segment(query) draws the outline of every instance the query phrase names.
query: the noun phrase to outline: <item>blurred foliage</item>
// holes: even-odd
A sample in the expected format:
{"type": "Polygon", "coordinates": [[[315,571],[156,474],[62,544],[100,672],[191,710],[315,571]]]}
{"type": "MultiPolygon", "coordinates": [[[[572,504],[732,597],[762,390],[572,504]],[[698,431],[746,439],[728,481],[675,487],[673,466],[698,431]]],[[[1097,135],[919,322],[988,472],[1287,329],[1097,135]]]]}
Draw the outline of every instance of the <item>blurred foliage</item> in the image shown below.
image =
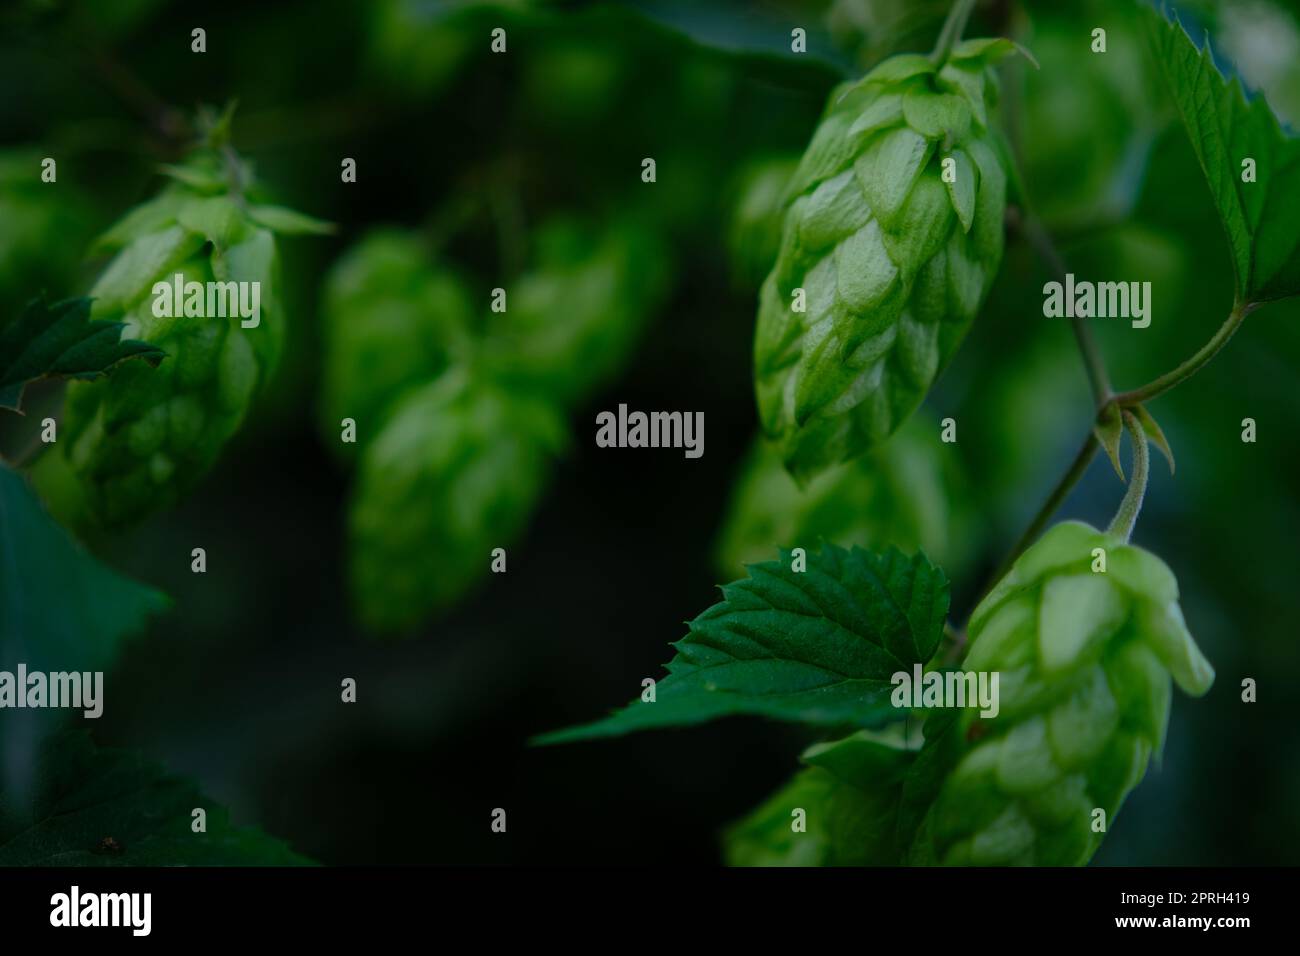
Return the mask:
{"type": "Polygon", "coordinates": [[[723,581],[738,577],[745,564],[766,560],[779,547],[801,546],[811,552],[823,540],[877,550],[891,544],[910,554],[919,548],[954,577],[961,576],[970,557],[973,516],[962,511],[969,503],[955,459],[941,452],[939,424],[916,415],[891,441],[869,453],[817,476],[802,492],[783,465],[777,449],[759,437],[736,477],[732,499],[717,545],[718,574],[723,581]]]}
{"type": "MultiPolygon", "coordinates": [[[[184,157],[174,121],[197,104],[240,100],[232,140],[284,203],[340,223],[338,238],[284,245],[285,344],[280,373],[211,473],[175,511],[94,546],[115,567],[177,595],[177,608],[125,654],[113,676],[116,701],[96,735],[164,756],[237,808],[323,861],[635,860],[652,831],[665,859],[716,860],[716,833],[788,777],[783,731],[747,723],[591,752],[525,751],[525,733],[578,720],[630,694],[689,608],[706,604],[730,530],[757,422],[749,387],[755,294],[734,280],[731,235],[749,163],[803,152],[833,84],[897,51],[928,51],[947,4],[877,1],[524,5],[307,2],[203,4],[22,0],[0,12],[0,324],[44,288],[53,299],[87,293],[104,260],[88,255],[91,235],[152,194],[156,167],[184,157]],[[488,291],[532,270],[533,242],[505,267],[499,225],[481,216],[445,243],[435,229],[440,211],[467,192],[528,211],[511,235],[556,218],[650,230],[670,251],[669,279],[618,372],[570,406],[581,436],[595,409],[623,402],[706,411],[710,451],[685,474],[678,458],[606,454],[575,441],[543,500],[521,474],[483,485],[537,496],[528,541],[510,550],[510,571],[404,645],[362,645],[348,622],[348,495],[359,496],[333,469],[340,405],[329,345],[349,292],[321,280],[342,275],[372,231],[421,245],[407,306],[454,272],[471,304],[466,321],[478,335],[489,324],[488,291]],[[457,827],[417,828],[386,810],[394,793],[418,790],[431,818],[459,819],[524,780],[536,821],[581,812],[587,825],[566,829],[562,847],[544,827],[521,828],[508,845],[457,827]],[[337,672],[364,679],[366,708],[338,717],[337,672]],[[226,557],[192,576],[187,555],[196,542],[226,557]],[[200,60],[188,48],[196,17],[207,21],[210,47],[200,60]],[[810,55],[789,54],[792,26],[807,26],[810,55]],[[491,54],[488,29],[507,28],[510,54],[491,54]],[[58,158],[58,185],[39,183],[39,160],[58,158]],[[637,575],[673,572],[650,599],[637,575]],[[358,183],[339,185],[341,158],[357,159],[358,183]],[[658,183],[638,181],[643,157],[658,159],[658,183]],[[646,798],[647,772],[678,781],[646,798]],[[574,590],[582,592],[582,625],[573,625],[574,590]]],[[[1300,648],[1290,636],[1300,608],[1290,577],[1300,526],[1293,485],[1300,461],[1294,369],[1300,358],[1300,306],[1289,300],[1259,311],[1205,371],[1152,406],[1179,458],[1176,478],[1156,467],[1135,540],[1165,558],[1182,584],[1184,615],[1222,682],[1193,707],[1176,700],[1165,762],[1130,798],[1097,863],[1294,863],[1300,853],[1300,742],[1283,733],[1300,687],[1300,648]],[[1261,680],[1260,703],[1242,706],[1237,688],[1245,676],[1261,680]],[[1258,421],[1259,441],[1241,443],[1244,417],[1258,421]]],[[[1170,369],[1207,340],[1232,305],[1228,247],[1195,156],[1120,0],[981,2],[968,35],[1013,35],[1042,65],[1002,65],[1002,111],[1033,206],[1046,218],[1069,268],[1082,278],[1153,281],[1154,320],[1147,330],[1098,319],[1094,326],[1116,387],[1133,387],[1170,369]],[[1091,30],[1109,29],[1109,53],[1090,53],[1091,30]]],[[[938,484],[948,525],[955,617],[963,614],[1078,448],[1092,404],[1068,324],[1042,318],[1042,284],[1054,278],[1014,233],[988,301],[926,403],[927,446],[949,463],[938,484]],[[933,421],[956,418],[958,442],[938,445],[933,421]]],[[[1174,4],[1195,36],[1208,29],[1216,56],[1294,125],[1300,100],[1296,10],[1275,0],[1190,0],[1174,4]]],[[[856,534],[902,534],[906,512],[843,518],[866,483],[823,499],[816,489],[758,517],[778,530],[822,514],[856,534]]],[[[1104,521],[1124,491],[1106,462],[1096,462],[1061,514],[1104,521]]],[[[454,521],[446,500],[383,501],[385,523],[454,521]]],[[[454,404],[503,413],[515,404],[487,381],[457,394],[454,404]]],[[[17,461],[35,423],[4,416],[0,449],[17,461]]],[[[32,388],[30,418],[58,409],[59,391],[32,388]]],[[[513,468],[536,457],[522,438],[498,455],[513,468]]],[[[389,443],[433,427],[412,410],[389,443]]],[[[354,301],[396,314],[402,297],[365,296],[354,301]]],[[[411,321],[439,335],[445,324],[427,309],[411,321]]],[[[471,567],[486,578],[491,555],[477,544],[471,567]]],[[[896,472],[885,467],[872,487],[897,488],[896,472]]],[[[398,405],[435,391],[424,379],[398,405]]],[[[35,467],[52,471],[63,456],[45,454],[35,467]]]]}

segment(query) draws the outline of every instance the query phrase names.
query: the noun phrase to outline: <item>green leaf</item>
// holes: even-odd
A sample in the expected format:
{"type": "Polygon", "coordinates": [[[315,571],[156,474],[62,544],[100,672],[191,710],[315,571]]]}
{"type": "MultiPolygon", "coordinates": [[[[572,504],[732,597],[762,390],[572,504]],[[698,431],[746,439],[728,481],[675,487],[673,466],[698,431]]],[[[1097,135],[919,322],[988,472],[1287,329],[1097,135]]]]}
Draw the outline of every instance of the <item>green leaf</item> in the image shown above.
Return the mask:
{"type": "Polygon", "coordinates": [[[249,206],[248,215],[254,220],[278,234],[289,235],[302,235],[306,234],[323,235],[333,234],[336,230],[336,225],[284,207],[272,205],[249,206]]]}
{"type": "MultiPolygon", "coordinates": [[[[48,515],[21,475],[0,465],[0,669],[12,670],[21,662],[31,671],[108,671],[125,637],[142,629],[148,617],[169,607],[167,596],[120,575],[92,558],[48,515]]],[[[48,710],[8,711],[0,722],[0,789],[12,791],[17,785],[11,775],[18,771],[9,755],[31,753],[36,741],[59,712],[48,710]]]]}
{"type": "Polygon", "coordinates": [[[1208,40],[1200,50],[1177,21],[1170,22],[1152,8],[1147,13],[1148,31],[1155,59],[1160,63],[1225,229],[1233,258],[1238,302],[1256,304],[1300,293],[1300,159],[1300,140],[1286,136],[1262,96],[1247,101],[1237,77],[1227,81],[1214,64],[1208,40]],[[1255,160],[1256,182],[1243,182],[1243,162],[1255,160]]]}
{"type": "Polygon", "coordinates": [[[168,608],[170,600],[162,593],[124,577],[94,559],[49,517],[21,475],[0,465],[0,665],[24,662],[34,669],[100,670],[111,664],[123,636],[140,629],[148,616],[168,608]]]}
{"type": "Polygon", "coordinates": [[[168,774],[158,763],[126,750],[96,748],[85,731],[64,731],[44,740],[36,760],[35,782],[30,798],[15,800],[11,791],[0,791],[0,866],[304,865],[313,862],[293,852],[286,844],[255,829],[233,827],[226,809],[203,795],[194,782],[168,774]],[[206,832],[193,832],[193,809],[204,809],[206,832]]]}
{"type": "Polygon", "coordinates": [[[98,377],[120,361],[135,357],[142,358],[156,366],[166,354],[159,348],[144,342],[121,339],[122,322],[90,321],[91,299],[84,297],[47,304],[43,297],[32,301],[16,321],[9,324],[0,332],[0,408],[19,409],[24,388],[28,382],[42,377],[56,375],[87,379],[98,377]]]}
{"type": "Polygon", "coordinates": [[[802,757],[809,766],[742,820],[728,829],[724,837],[726,860],[732,866],[804,866],[895,865],[900,862],[895,836],[903,780],[916,754],[883,736],[864,731],[839,741],[813,746],[802,757]],[[798,811],[802,811],[804,828],[801,833],[795,827],[798,811]]]}
{"type": "Polygon", "coordinates": [[[639,699],[603,720],[540,737],[543,744],[621,735],[635,730],[691,725],[730,715],[754,715],[814,725],[878,727],[898,719],[899,711],[890,703],[891,675],[928,661],[939,644],[950,597],[947,577],[922,554],[909,558],[894,548],[880,554],[825,544],[818,555],[808,555],[806,571],[792,571],[792,552],[783,550],[780,560],[750,565],[748,578],[722,587],[724,599],[687,624],[690,633],[674,645],[677,651],[651,702],[639,699]]]}

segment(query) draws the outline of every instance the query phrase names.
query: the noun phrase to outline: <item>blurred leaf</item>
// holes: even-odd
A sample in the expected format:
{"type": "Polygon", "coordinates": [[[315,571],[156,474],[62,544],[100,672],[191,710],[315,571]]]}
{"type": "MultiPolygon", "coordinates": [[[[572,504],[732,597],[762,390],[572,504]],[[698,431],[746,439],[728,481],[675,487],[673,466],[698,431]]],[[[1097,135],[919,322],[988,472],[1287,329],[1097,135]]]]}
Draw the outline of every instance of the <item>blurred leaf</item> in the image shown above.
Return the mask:
{"type": "Polygon", "coordinates": [[[0,866],[304,865],[312,862],[292,851],[286,844],[255,829],[234,828],[225,809],[204,796],[193,782],[169,775],[161,766],[131,751],[96,748],[85,731],[65,731],[48,738],[41,746],[32,798],[15,800],[11,792],[0,792],[0,866]],[[198,807],[206,811],[206,832],[194,833],[192,811],[198,807]]]}
{"type": "Polygon", "coordinates": [[[149,614],[163,611],[170,603],[163,594],[117,574],[91,557],[45,512],[22,476],[0,465],[0,609],[0,663],[25,662],[37,669],[102,670],[112,662],[122,637],[141,628],[149,614]]]}
{"type": "Polygon", "coordinates": [[[645,17],[707,49],[724,54],[758,58],[776,65],[812,66],[842,78],[855,70],[853,63],[836,50],[819,16],[811,14],[798,18],[768,16],[760,6],[731,2],[697,3],[686,0],[633,0],[630,6],[645,17]],[[792,48],[792,30],[797,27],[806,30],[807,53],[795,53],[792,48]]]}
{"type": "MultiPolygon", "coordinates": [[[[168,608],[169,600],[161,593],[117,574],[86,553],[45,511],[21,475],[0,464],[0,668],[11,669],[21,662],[32,671],[105,671],[113,665],[124,637],[142,629],[148,616],[168,608]]],[[[0,727],[0,788],[12,793],[26,790],[24,758],[32,755],[36,742],[60,712],[26,709],[6,712],[0,727]]]]}
{"type": "Polygon", "coordinates": [[[1263,302],[1300,293],[1300,140],[1285,136],[1263,97],[1247,101],[1237,77],[1227,81],[1214,64],[1208,40],[1200,50],[1177,21],[1170,22],[1153,9],[1146,13],[1154,55],[1161,65],[1208,184],[1231,248],[1239,301],[1263,302]],[[1242,182],[1244,160],[1255,160],[1257,182],[1242,182]]]}
{"type": "Polygon", "coordinates": [[[754,715],[815,725],[881,726],[900,716],[890,700],[892,674],[930,660],[941,638],[949,600],[948,579],[921,554],[908,558],[895,548],[879,553],[825,544],[819,554],[807,556],[807,571],[792,570],[792,553],[784,550],[779,560],[749,566],[749,578],[722,587],[724,599],[690,622],[688,635],[673,645],[677,651],[651,702],[638,699],[605,719],[541,736],[539,743],[556,743],[620,735],[637,730],[696,724],[729,715],[754,715]]]}
{"type": "Polygon", "coordinates": [[[148,343],[120,338],[124,322],[90,321],[91,298],[84,297],[47,304],[43,296],[31,302],[17,320],[4,327],[0,334],[0,408],[19,410],[23,391],[27,383],[46,376],[65,376],[90,380],[104,374],[117,363],[130,358],[142,358],[156,366],[165,355],[162,349],[148,343]]]}

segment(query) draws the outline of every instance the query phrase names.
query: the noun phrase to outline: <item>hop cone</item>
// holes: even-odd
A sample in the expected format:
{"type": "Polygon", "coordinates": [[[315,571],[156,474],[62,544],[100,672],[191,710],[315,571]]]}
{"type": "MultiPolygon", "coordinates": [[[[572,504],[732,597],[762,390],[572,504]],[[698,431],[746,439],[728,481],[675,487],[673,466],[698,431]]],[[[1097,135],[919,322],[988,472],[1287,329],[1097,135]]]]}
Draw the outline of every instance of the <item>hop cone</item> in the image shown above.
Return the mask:
{"type": "Polygon", "coordinates": [[[278,207],[249,207],[230,191],[230,171],[216,153],[204,150],[172,173],[174,181],[155,199],[133,210],[101,239],[101,246],[119,250],[92,290],[92,318],[124,321],[123,337],[145,340],[162,348],[168,356],[156,369],[140,363],[124,366],[108,379],[70,385],[66,407],[67,455],[81,485],[90,514],[104,527],[126,524],[175,501],[204,475],[244,418],[256,389],[271,375],[281,348],[284,324],[278,297],[278,258],[273,230],[253,216],[262,215],[274,227],[308,232],[318,225],[278,207]],[[240,315],[156,317],[154,283],[171,281],[178,272],[185,282],[260,282],[260,321],[256,327],[242,328],[240,315]]]}
{"type": "Polygon", "coordinates": [[[930,729],[912,781],[936,780],[938,784],[912,845],[911,862],[959,865],[1081,865],[1093,855],[1105,833],[1094,831],[1095,809],[1104,810],[1108,827],[1128,793],[1141,781],[1150,758],[1161,752],[1170,708],[1171,678],[1188,694],[1202,695],[1213,682],[1213,671],[1185,627],[1172,571],[1154,555],[1076,521],[1057,525],[1027,551],[974,612],[970,626],[970,649],[962,670],[1000,673],[1000,713],[994,718],[979,718],[977,710],[943,711],[941,733],[930,729]],[[1106,549],[1106,572],[1092,572],[1094,548],[1106,549]]]}
{"type": "Polygon", "coordinates": [[[1007,178],[1002,151],[989,124],[997,90],[991,63],[1016,48],[1006,40],[975,40],[960,44],[940,69],[918,54],[889,58],[860,81],[837,88],[790,185],[780,254],[761,291],[755,347],[755,381],[763,429],[780,444],[787,467],[802,481],[826,467],[854,456],[888,436],[912,413],[963,338],[991,284],[1001,259],[1007,178]],[[795,311],[800,288],[806,310],[795,311]]]}
{"type": "Polygon", "coordinates": [[[578,220],[552,219],[537,232],[535,258],[529,270],[510,283],[506,312],[494,314],[487,338],[487,363],[503,382],[538,392],[568,406],[582,400],[619,370],[631,354],[646,319],[664,292],[668,263],[659,237],[630,219],[602,229],[578,220]]]}
{"type": "Polygon", "coordinates": [[[362,445],[379,433],[394,402],[412,388],[430,382],[446,369],[457,351],[463,350],[475,310],[468,291],[454,272],[436,265],[416,235],[393,231],[373,232],[345,254],[331,272],[325,285],[324,310],[326,344],[322,405],[328,445],[349,453],[359,446],[337,441],[342,418],[355,419],[362,445]]]}
{"type": "Polygon", "coordinates": [[[518,396],[464,368],[454,368],[437,380],[408,394],[395,406],[385,428],[363,452],[350,519],[353,592],[360,619],[370,631],[391,632],[411,627],[429,612],[449,605],[489,570],[492,549],[509,546],[523,528],[546,483],[550,459],[563,443],[564,422],[549,404],[518,396]]]}

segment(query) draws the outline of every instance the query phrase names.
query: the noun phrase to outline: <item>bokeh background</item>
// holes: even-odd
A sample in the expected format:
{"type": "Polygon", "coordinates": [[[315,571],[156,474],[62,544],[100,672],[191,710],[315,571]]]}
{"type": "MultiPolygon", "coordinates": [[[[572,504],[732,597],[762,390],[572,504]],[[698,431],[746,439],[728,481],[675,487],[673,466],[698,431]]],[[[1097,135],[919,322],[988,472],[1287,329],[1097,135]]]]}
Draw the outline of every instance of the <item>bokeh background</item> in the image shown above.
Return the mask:
{"type": "MultiPolygon", "coordinates": [[[[7,318],[33,293],[84,294],[103,262],[84,258],[91,237],[158,187],[154,166],[180,154],[159,110],[238,101],[233,140],[281,202],[340,225],[335,237],[282,243],[291,334],[280,376],[208,479],[184,504],[130,532],[89,542],[105,562],[172,595],[176,606],[133,641],[109,680],[109,709],[94,729],[98,742],[141,749],[198,780],[242,822],[258,825],[323,863],[716,863],[719,831],[789,777],[807,737],[793,729],[747,720],[562,748],[530,748],[529,736],[593,717],[634,697],[691,618],[717,599],[719,545],[757,425],[749,378],[756,289],[764,267],[763,216],[736,212],[756,174],[798,157],[835,82],[895,51],[930,49],[947,5],[929,0],[537,5],[420,2],[71,2],[23,0],[0,12],[0,313],[7,318]],[[462,194],[484,195],[517,211],[506,232],[526,244],[530,225],[555,212],[647,218],[672,250],[670,291],[619,377],[570,416],[575,440],[508,568],[406,641],[375,642],[356,626],[347,595],[345,517],[352,479],[320,431],[321,284],[333,261],[376,224],[424,228],[462,194]],[[705,412],[706,455],[595,448],[594,414],[618,406],[705,412]],[[58,190],[30,183],[31,156],[59,156],[58,190]],[[789,53],[791,27],[808,29],[809,54],[789,53]],[[359,702],[339,703],[340,678],[357,678],[359,702]],[[489,832],[491,808],[508,809],[508,835],[489,832]],[[488,32],[505,27],[509,54],[490,54],[488,32]],[[357,158],[358,183],[339,183],[341,157],[357,158]],[[207,548],[208,574],[189,573],[193,546],[207,548]],[[639,181],[643,156],[657,158],[658,183],[639,181]],[[207,29],[207,54],[189,52],[193,27],[207,29]]],[[[1300,688],[1297,476],[1300,472],[1300,302],[1260,310],[1209,368],[1152,406],[1178,457],[1176,477],[1158,460],[1134,541],[1160,554],[1179,576],[1186,620],[1220,677],[1205,700],[1175,699],[1167,751],[1114,824],[1096,864],[1239,864],[1300,863],[1300,735],[1294,707],[1300,688]],[[1241,678],[1259,681],[1258,703],[1240,703],[1241,678]],[[1258,422],[1258,442],[1241,443],[1244,417],[1258,422]]],[[[1114,382],[1131,388],[1175,366],[1213,333],[1232,305],[1229,253],[1201,174],[1126,2],[981,2],[968,35],[1001,31],[1031,48],[1042,67],[1005,66],[1004,107],[1028,192],[1077,276],[1153,282],[1154,320],[1144,331],[1110,319],[1094,321],[1114,382]],[[1108,28],[1108,54],[1089,52],[1095,26],[1108,28]]],[[[1043,265],[1013,237],[996,288],[961,351],[925,404],[917,437],[945,474],[926,542],[954,580],[954,612],[966,614],[992,570],[1070,461],[1090,420],[1090,397],[1067,322],[1042,318],[1043,265]],[[957,419],[958,444],[939,445],[937,420],[957,419]]],[[[1178,12],[1288,123],[1300,123],[1300,18],[1289,3],[1180,2],[1178,12]]],[[[1099,457],[1060,515],[1107,522],[1124,489],[1099,457]]],[[[500,221],[465,228],[448,254],[488,286],[500,263],[500,221]]],[[[863,543],[889,544],[896,499],[870,499],[850,530],[863,543]]],[[[60,404],[59,385],[31,390],[28,423],[60,404]]],[[[4,416],[0,449],[24,443],[23,423],[4,416]]]]}

